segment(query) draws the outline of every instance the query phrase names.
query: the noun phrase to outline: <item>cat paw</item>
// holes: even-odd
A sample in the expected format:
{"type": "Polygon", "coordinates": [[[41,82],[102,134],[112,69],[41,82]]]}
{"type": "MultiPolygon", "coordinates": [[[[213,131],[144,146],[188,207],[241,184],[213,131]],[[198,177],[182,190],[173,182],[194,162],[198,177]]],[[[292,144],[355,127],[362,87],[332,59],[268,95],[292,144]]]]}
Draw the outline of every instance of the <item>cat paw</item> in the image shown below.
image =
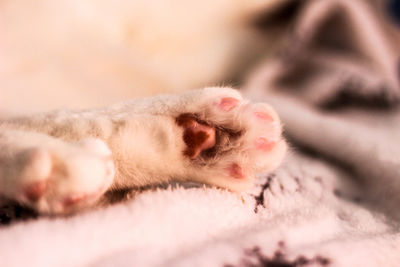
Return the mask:
{"type": "Polygon", "coordinates": [[[77,143],[70,143],[60,142],[57,146],[43,147],[36,147],[24,149],[17,153],[10,163],[10,169],[14,171],[8,180],[7,189],[7,197],[29,206],[43,214],[67,214],[91,205],[95,203],[104,192],[108,189],[112,182],[114,175],[114,165],[111,157],[111,153],[106,144],[102,141],[98,139],[86,139],[77,143]]]}
{"type": "Polygon", "coordinates": [[[286,143],[282,136],[282,128],[279,117],[272,107],[265,103],[252,103],[244,99],[238,91],[227,88],[207,88],[196,92],[195,100],[187,107],[188,112],[181,114],[176,118],[176,123],[183,128],[183,139],[186,148],[182,152],[186,159],[187,176],[196,181],[214,185],[236,191],[243,191],[250,187],[253,183],[257,173],[271,171],[277,167],[282,161],[287,148],[286,143]]]}

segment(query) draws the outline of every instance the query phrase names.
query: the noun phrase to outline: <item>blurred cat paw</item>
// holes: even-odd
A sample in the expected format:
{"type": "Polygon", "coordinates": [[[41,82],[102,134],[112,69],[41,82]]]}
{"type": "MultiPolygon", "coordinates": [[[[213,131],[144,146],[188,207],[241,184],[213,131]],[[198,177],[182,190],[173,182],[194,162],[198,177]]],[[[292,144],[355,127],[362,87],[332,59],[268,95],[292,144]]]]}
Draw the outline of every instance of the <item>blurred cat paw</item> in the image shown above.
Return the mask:
{"type": "Polygon", "coordinates": [[[30,207],[43,214],[67,214],[91,205],[96,202],[101,195],[106,191],[111,184],[114,176],[114,166],[111,156],[111,152],[102,140],[90,138],[77,143],[67,143],[63,142],[56,146],[46,146],[21,149],[9,163],[9,168],[13,170],[10,174],[14,176],[7,179],[6,190],[7,194],[6,197],[17,201],[30,207]]]}

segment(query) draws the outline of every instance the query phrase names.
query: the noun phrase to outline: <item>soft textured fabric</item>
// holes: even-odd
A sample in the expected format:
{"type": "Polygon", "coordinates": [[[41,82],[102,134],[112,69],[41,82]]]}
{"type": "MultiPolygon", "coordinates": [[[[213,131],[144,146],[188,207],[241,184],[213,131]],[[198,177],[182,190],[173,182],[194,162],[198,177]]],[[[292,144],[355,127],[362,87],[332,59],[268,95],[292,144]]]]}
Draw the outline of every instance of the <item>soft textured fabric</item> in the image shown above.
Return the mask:
{"type": "MultiPolygon", "coordinates": [[[[254,100],[271,102],[279,112],[293,147],[282,166],[274,174],[261,174],[257,184],[252,190],[241,195],[214,188],[179,185],[131,194],[131,199],[118,204],[66,218],[41,218],[0,228],[0,266],[246,266],[398,266],[400,261],[400,113],[398,105],[400,90],[395,47],[399,45],[382,31],[380,22],[363,1],[308,1],[300,6],[294,25],[303,25],[302,32],[323,41],[315,49],[312,42],[304,42],[299,46],[290,45],[283,47],[281,53],[252,73],[246,87],[247,96],[254,100]],[[337,11],[349,24],[334,23],[337,34],[345,33],[353,24],[356,32],[367,32],[363,35],[350,34],[344,39],[352,48],[352,53],[364,55],[363,59],[351,57],[342,48],[337,49],[327,31],[311,31],[337,11]],[[357,16],[365,18],[368,24],[357,23],[357,16]]],[[[296,34],[294,30],[287,36],[289,44],[296,34]]]]}

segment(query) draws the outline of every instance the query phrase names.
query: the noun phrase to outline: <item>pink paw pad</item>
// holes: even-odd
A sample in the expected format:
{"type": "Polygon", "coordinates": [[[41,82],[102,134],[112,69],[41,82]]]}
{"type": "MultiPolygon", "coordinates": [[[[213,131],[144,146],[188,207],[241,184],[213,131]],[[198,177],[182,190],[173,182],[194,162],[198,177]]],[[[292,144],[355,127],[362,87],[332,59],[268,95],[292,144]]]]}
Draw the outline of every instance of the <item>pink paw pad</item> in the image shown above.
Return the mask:
{"type": "Polygon", "coordinates": [[[255,113],[254,111],[254,115],[258,118],[262,120],[265,120],[270,122],[274,121],[273,117],[267,113],[265,112],[256,111],[255,113]]]}
{"type": "Polygon", "coordinates": [[[44,193],[46,189],[47,185],[46,181],[39,181],[27,187],[24,191],[26,198],[31,201],[34,202],[38,201],[44,193]]]}
{"type": "Polygon", "coordinates": [[[80,202],[81,202],[88,196],[84,195],[78,195],[76,196],[72,196],[65,198],[62,204],[64,208],[68,208],[77,204],[80,202]]]}
{"type": "Polygon", "coordinates": [[[230,176],[238,179],[241,179],[245,177],[245,175],[242,168],[236,163],[232,163],[228,168],[228,171],[230,176]]]}
{"type": "Polygon", "coordinates": [[[236,107],[238,105],[239,101],[238,99],[231,97],[225,97],[227,98],[222,98],[219,104],[218,104],[221,109],[225,111],[229,111],[236,107]]]}
{"type": "Polygon", "coordinates": [[[264,137],[260,137],[255,140],[255,144],[256,148],[261,150],[268,151],[272,149],[274,147],[275,143],[276,142],[270,141],[269,141],[265,138],[264,137]]]}

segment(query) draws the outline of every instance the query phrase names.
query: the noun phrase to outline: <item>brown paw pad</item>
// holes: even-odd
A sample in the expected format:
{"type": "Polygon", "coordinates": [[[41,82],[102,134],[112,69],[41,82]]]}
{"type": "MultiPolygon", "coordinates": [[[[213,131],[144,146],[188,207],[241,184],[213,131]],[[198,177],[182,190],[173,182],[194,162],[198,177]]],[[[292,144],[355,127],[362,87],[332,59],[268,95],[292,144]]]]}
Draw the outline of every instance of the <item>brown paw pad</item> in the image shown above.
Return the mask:
{"type": "Polygon", "coordinates": [[[200,153],[215,146],[216,140],[215,133],[215,129],[204,122],[201,122],[194,117],[193,115],[189,114],[182,114],[176,119],[177,125],[184,127],[183,139],[187,147],[184,151],[184,154],[192,159],[197,158],[200,153]]]}

